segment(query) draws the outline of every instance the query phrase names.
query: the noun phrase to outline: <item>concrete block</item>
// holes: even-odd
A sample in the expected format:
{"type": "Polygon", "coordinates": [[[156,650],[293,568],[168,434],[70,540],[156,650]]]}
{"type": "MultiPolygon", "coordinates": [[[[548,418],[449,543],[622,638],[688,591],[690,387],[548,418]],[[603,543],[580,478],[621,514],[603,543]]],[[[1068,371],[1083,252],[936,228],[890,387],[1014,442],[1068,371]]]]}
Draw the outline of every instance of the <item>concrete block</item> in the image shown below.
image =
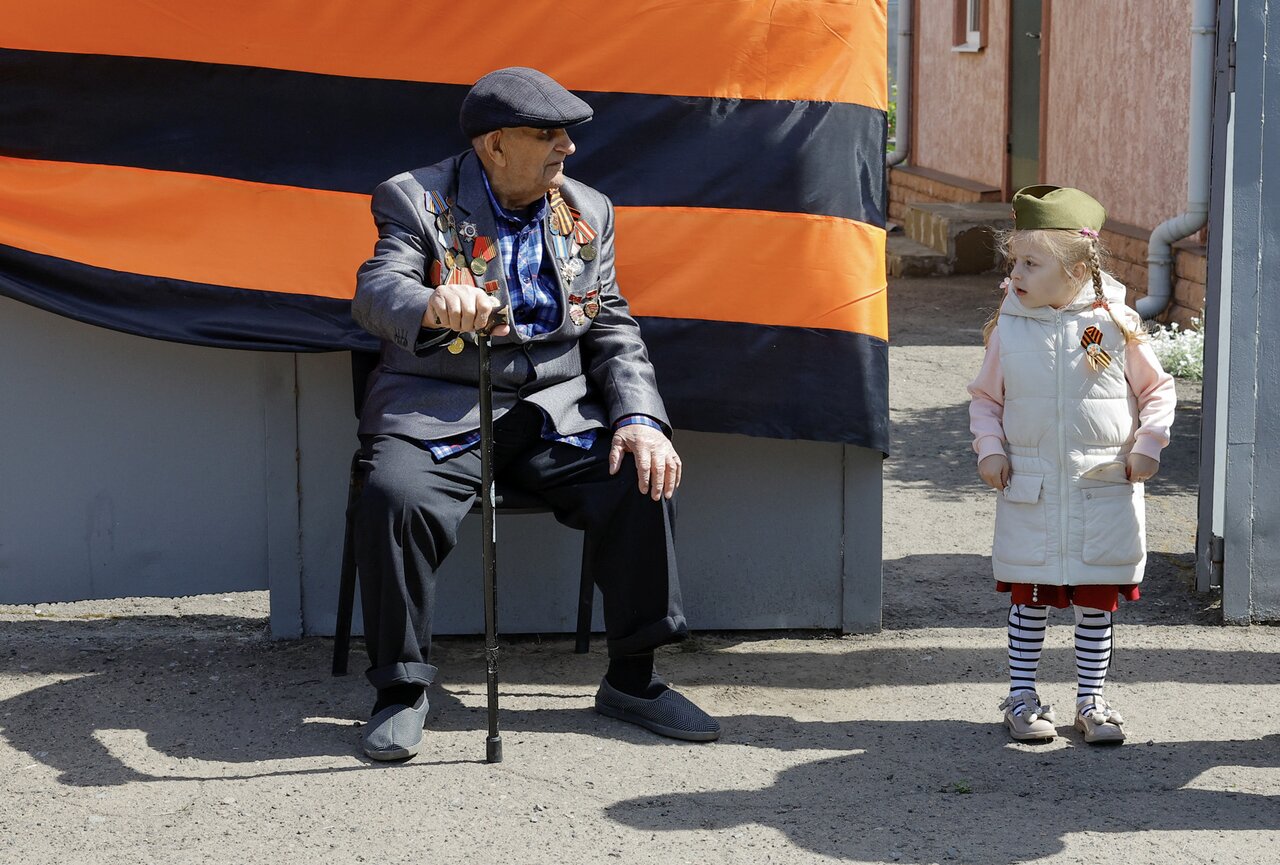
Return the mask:
{"type": "Polygon", "coordinates": [[[944,275],[949,272],[949,263],[947,257],[931,248],[902,235],[890,235],[886,242],[886,270],[889,277],[914,277],[944,275]]]}

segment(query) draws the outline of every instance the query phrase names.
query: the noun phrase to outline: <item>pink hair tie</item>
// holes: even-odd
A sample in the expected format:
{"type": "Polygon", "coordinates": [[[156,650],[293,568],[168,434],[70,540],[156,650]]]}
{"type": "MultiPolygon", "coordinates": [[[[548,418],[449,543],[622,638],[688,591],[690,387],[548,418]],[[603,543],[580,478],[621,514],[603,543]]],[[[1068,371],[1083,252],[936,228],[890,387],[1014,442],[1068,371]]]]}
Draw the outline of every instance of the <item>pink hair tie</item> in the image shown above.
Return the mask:
{"type": "Polygon", "coordinates": [[[1079,228],[1079,234],[1096,240],[1099,236],[1098,231],[1088,228],[1079,228]]]}

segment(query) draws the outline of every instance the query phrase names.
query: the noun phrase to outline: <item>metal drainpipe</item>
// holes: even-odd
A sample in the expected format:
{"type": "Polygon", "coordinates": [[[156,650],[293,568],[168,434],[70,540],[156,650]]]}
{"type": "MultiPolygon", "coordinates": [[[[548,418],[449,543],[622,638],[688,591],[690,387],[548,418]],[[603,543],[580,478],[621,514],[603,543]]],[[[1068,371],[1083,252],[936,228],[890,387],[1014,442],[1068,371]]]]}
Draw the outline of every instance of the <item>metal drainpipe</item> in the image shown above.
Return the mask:
{"type": "Polygon", "coordinates": [[[1150,235],[1148,253],[1148,285],[1146,297],[1138,299],[1136,309],[1143,319],[1152,319],[1164,311],[1172,296],[1173,243],[1200,230],[1208,220],[1210,190],[1211,104],[1213,84],[1213,59],[1216,31],[1216,0],[1194,0],[1192,15],[1188,174],[1188,201],[1186,211],[1160,224],[1150,235]]]}
{"type": "Polygon", "coordinates": [[[910,146],[910,89],[912,0],[900,0],[898,11],[898,50],[896,66],[897,94],[897,111],[894,149],[887,159],[887,166],[892,167],[903,163],[909,154],[910,146]]]}

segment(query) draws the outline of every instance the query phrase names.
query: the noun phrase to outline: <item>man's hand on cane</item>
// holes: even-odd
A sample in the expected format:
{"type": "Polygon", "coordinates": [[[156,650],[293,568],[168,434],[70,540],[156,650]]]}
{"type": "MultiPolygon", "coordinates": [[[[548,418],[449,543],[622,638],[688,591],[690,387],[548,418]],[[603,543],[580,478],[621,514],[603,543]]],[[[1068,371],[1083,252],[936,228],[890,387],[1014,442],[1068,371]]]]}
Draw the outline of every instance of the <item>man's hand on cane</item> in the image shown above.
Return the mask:
{"type": "MultiPolygon", "coordinates": [[[[435,288],[423,317],[422,326],[428,328],[444,328],[461,333],[482,331],[489,325],[491,315],[499,308],[499,301],[482,290],[472,285],[447,284],[435,288]]],[[[509,325],[504,323],[496,325],[489,333],[493,336],[503,336],[509,333],[509,325]]]]}
{"type": "Polygon", "coordinates": [[[619,471],[625,453],[630,452],[634,455],[640,493],[649,495],[655,502],[664,497],[670,499],[680,484],[682,473],[682,463],[670,440],[659,430],[643,424],[632,424],[622,427],[614,433],[609,456],[609,469],[611,476],[619,471]]]}

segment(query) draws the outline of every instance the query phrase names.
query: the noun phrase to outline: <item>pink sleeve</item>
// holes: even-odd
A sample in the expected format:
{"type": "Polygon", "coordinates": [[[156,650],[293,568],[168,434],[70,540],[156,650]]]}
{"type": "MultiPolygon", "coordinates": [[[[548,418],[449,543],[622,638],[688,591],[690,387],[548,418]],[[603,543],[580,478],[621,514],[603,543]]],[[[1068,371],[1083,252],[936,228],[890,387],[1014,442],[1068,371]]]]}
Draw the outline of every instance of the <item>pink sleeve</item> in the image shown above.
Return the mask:
{"type": "Polygon", "coordinates": [[[997,328],[991,333],[982,365],[977,377],[967,387],[971,399],[969,409],[971,430],[974,436],[973,448],[980,461],[987,456],[1005,453],[1003,445],[1004,437],[1002,422],[1004,399],[1004,380],[999,351],[999,332],[997,328]]]}
{"type": "Polygon", "coordinates": [[[1126,350],[1126,378],[1138,402],[1139,423],[1132,451],[1149,457],[1158,461],[1163,448],[1168,445],[1175,411],[1176,393],[1172,376],[1164,371],[1149,344],[1144,342],[1131,345],[1126,350]]]}

